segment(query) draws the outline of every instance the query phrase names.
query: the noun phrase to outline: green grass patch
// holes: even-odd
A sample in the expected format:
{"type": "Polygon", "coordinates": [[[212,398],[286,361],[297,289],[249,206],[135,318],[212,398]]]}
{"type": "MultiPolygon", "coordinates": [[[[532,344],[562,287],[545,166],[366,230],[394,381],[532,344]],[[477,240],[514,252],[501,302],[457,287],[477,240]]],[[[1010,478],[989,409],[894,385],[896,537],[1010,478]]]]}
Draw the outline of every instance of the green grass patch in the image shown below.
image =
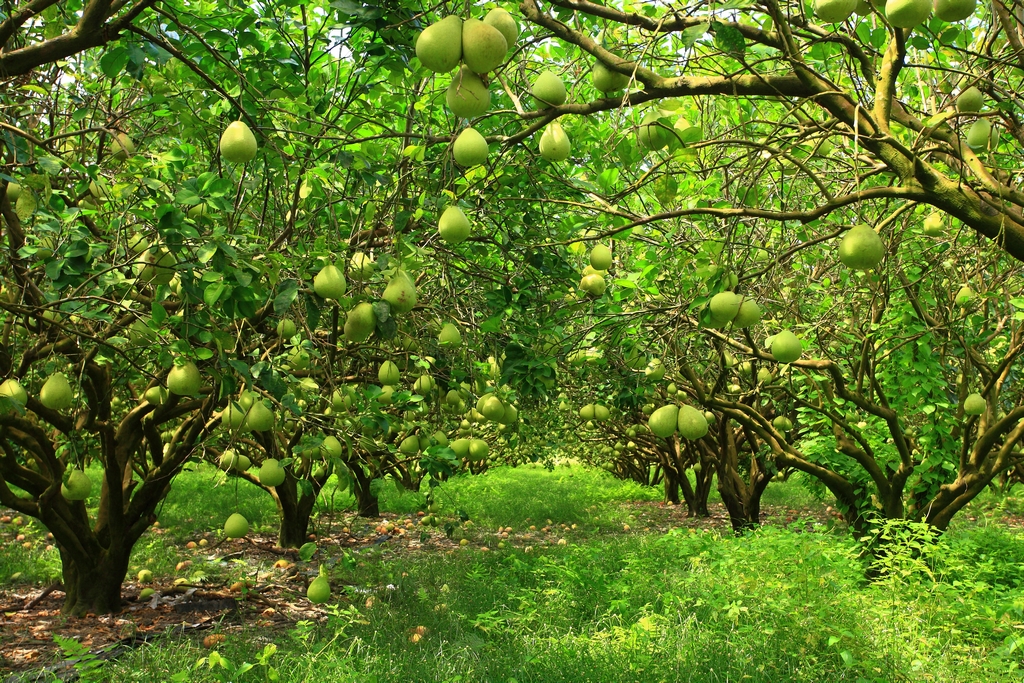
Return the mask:
{"type": "MultiPolygon", "coordinates": [[[[766,528],[743,537],[699,531],[595,538],[576,545],[485,553],[474,550],[400,558],[387,562],[365,561],[334,575],[335,583],[355,586],[324,624],[302,622],[273,639],[277,652],[267,655],[265,633],[231,631],[220,652],[234,668],[242,662],[267,662],[241,680],[264,680],[271,665],[283,680],[324,681],[626,681],[827,681],[874,682],[904,680],[956,683],[1020,680],[1018,661],[1008,642],[1021,618],[1020,592],[1007,584],[965,585],[945,575],[913,571],[871,583],[865,581],[858,545],[844,538],[766,528]]],[[[186,639],[158,648],[143,649],[114,664],[107,674],[128,681],[165,680],[177,674],[190,681],[228,680],[225,670],[199,659],[210,655],[186,639]]],[[[941,551],[945,562],[969,562],[969,554],[991,539],[966,536],[941,551]]],[[[998,542],[1020,549],[1024,539],[1009,533],[998,542]]]]}

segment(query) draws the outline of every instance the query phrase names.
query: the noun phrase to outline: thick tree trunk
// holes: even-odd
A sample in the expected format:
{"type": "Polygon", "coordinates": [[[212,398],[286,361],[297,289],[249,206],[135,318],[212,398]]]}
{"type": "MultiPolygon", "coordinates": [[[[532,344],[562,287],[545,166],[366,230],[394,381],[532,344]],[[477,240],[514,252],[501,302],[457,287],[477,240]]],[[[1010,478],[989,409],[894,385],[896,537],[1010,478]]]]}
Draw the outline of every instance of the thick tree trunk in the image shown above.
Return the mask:
{"type": "Polygon", "coordinates": [[[87,566],[82,562],[75,562],[68,553],[61,548],[63,575],[62,579],[66,597],[62,607],[62,614],[80,616],[87,614],[110,614],[119,612],[121,608],[121,587],[127,573],[129,552],[105,553],[87,566]]]}
{"type": "Polygon", "coordinates": [[[361,467],[357,466],[351,469],[353,475],[353,485],[352,489],[356,498],[358,515],[362,517],[369,517],[374,518],[380,516],[379,509],[379,503],[376,494],[372,492],[371,487],[373,479],[364,473],[361,467]]]}
{"type": "Polygon", "coordinates": [[[304,497],[297,501],[291,501],[286,505],[278,497],[278,507],[280,523],[278,542],[281,548],[299,548],[308,540],[308,529],[315,497],[304,497]]]}

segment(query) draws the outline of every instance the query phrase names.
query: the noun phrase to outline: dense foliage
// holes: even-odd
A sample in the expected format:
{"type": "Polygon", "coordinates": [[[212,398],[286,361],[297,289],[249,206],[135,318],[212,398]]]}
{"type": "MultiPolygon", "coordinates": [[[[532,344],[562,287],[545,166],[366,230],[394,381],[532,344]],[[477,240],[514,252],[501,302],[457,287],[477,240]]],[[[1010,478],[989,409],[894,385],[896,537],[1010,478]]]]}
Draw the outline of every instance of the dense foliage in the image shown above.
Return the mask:
{"type": "Polygon", "coordinates": [[[281,544],[300,545],[318,493],[333,472],[353,488],[363,514],[377,514],[374,483],[388,477],[411,489],[498,461],[539,460],[564,451],[645,483],[665,482],[667,495],[701,514],[714,478],[737,528],[758,523],[760,496],[772,480],[798,469],[826,486],[857,533],[870,531],[878,518],[922,520],[940,529],[986,486],[1017,467],[1024,412],[1015,378],[1021,348],[1019,260],[1024,260],[1024,198],[1018,190],[1020,21],[1012,6],[983,6],[952,23],[928,16],[904,29],[903,9],[860,4],[855,14],[774,1],[720,5],[526,0],[505,20],[494,4],[424,7],[407,3],[36,2],[0,9],[4,326],[0,373],[17,383],[0,390],[0,501],[48,525],[62,553],[69,612],[116,610],[130,552],[186,461],[204,456],[268,491],[281,511],[281,544]],[[686,416],[662,435],[648,430],[647,416],[676,403],[686,416]],[[453,40],[416,42],[451,12],[464,19],[453,40]],[[94,461],[105,468],[102,490],[81,489],[73,473],[94,461]],[[469,50],[471,32],[506,48],[484,61],[469,50]],[[247,473],[233,453],[261,468],[247,473]],[[694,491],[684,471],[699,466],[694,491]],[[82,500],[101,498],[95,517],[82,500]]]}

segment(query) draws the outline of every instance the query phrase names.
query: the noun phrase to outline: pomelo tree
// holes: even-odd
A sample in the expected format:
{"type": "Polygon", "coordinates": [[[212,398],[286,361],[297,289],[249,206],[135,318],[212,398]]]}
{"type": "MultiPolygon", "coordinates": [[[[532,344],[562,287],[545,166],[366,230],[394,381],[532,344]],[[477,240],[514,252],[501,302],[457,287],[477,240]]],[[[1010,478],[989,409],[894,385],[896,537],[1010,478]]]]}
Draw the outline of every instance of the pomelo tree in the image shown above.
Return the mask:
{"type": "MultiPolygon", "coordinates": [[[[747,489],[734,485],[749,523],[766,473],[797,468],[825,482],[857,527],[870,508],[943,526],[985,484],[1017,464],[1016,309],[1012,297],[1024,248],[1016,163],[1021,142],[1015,100],[1020,22],[1000,6],[932,17],[839,12],[835,3],[816,3],[817,18],[799,4],[771,2],[739,9],[696,4],[685,14],[655,2],[625,9],[579,0],[523,1],[510,15],[471,5],[428,13],[410,3],[238,6],[225,13],[155,0],[138,3],[24,3],[0,18],[3,153],[0,192],[4,231],[5,376],[28,387],[24,410],[7,413],[11,425],[41,420],[66,436],[21,441],[3,456],[5,496],[21,505],[58,505],[59,482],[76,489],[67,472],[91,459],[103,461],[105,481],[122,491],[161,491],[196,447],[231,448],[217,416],[247,390],[277,416],[281,430],[247,439],[256,459],[288,460],[282,516],[307,520],[318,480],[308,454],[334,435],[343,455],[323,463],[351,475],[363,513],[375,513],[371,483],[387,475],[413,486],[441,461],[479,468],[496,443],[518,450],[520,433],[504,414],[550,411],[579,357],[600,372],[640,357],[665,359],[685,400],[652,383],[641,405],[672,401],[715,413],[717,426],[665,457],[714,463],[720,477],[745,472],[747,489]],[[398,356],[439,383],[427,412],[378,406],[374,367],[398,356]],[[175,359],[191,359],[201,368],[202,399],[146,399],[175,359]],[[117,414],[113,399],[144,425],[157,421],[126,459],[97,458],[117,414]],[[743,328],[713,321],[708,304],[726,291],[758,302],[763,317],[743,328]],[[347,334],[350,313],[380,303],[402,271],[416,280],[418,301],[409,306],[399,291],[363,334],[347,334]],[[838,264],[866,257],[839,242],[867,222],[882,239],[882,257],[857,276],[838,264]],[[58,421],[41,382],[55,372],[65,373],[81,419],[58,421]],[[764,338],[789,327],[808,341],[807,353],[780,369],[764,338]],[[461,354],[393,345],[392,339],[436,340],[447,323],[467,337],[461,354]],[[331,299],[317,292],[316,277],[327,264],[339,264],[351,288],[331,299]],[[400,446],[436,427],[464,440],[455,448],[400,446]],[[779,382],[735,378],[724,351],[766,370],[779,382]],[[341,419],[328,392],[357,383],[358,407],[341,419]],[[245,125],[258,149],[222,143],[221,132],[245,125]],[[49,448],[55,461],[40,482],[22,471],[49,448]],[[976,391],[984,402],[980,416],[963,420],[958,411],[976,391]],[[285,314],[303,323],[300,337],[273,334],[285,314]],[[940,214],[926,241],[917,231],[933,209],[940,214]],[[596,264],[585,259],[597,245],[607,248],[596,264]],[[796,429],[774,426],[784,415],[796,429]]],[[[90,524],[128,550],[150,517],[147,501],[129,526],[90,524]]],[[[68,611],[117,609],[109,585],[102,600],[69,601],[68,611]]],[[[634,403],[615,408],[639,419],[634,403]]]]}

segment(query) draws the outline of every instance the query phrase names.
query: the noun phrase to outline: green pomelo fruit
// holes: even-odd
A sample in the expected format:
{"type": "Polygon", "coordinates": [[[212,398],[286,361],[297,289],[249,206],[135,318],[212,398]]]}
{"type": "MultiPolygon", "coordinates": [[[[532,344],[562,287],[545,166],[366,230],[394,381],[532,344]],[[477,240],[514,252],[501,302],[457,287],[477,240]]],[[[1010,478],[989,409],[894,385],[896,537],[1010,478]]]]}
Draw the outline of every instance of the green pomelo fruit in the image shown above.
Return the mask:
{"type": "Polygon", "coordinates": [[[925,235],[936,237],[945,235],[945,223],[944,214],[940,212],[933,212],[926,217],[923,223],[923,231],[925,235]]]}
{"type": "Polygon", "coordinates": [[[461,345],[462,341],[461,334],[457,326],[451,323],[445,323],[440,331],[438,339],[440,345],[444,347],[457,347],[461,345]]]}
{"type": "Polygon", "coordinates": [[[814,14],[822,21],[826,23],[837,23],[842,22],[849,18],[854,12],[857,6],[859,0],[814,0],[814,14]]]}
{"type": "Polygon", "coordinates": [[[538,75],[532,87],[532,93],[537,103],[538,109],[543,109],[553,106],[560,106],[566,101],[567,97],[566,89],[560,78],[550,71],[546,70],[538,75]]]}
{"type": "Polygon", "coordinates": [[[364,302],[359,304],[348,313],[344,327],[344,334],[347,341],[355,343],[359,343],[365,341],[372,333],[376,327],[377,320],[371,304],[364,302]]]}
{"type": "Polygon", "coordinates": [[[594,65],[592,70],[593,82],[596,89],[603,93],[611,93],[619,91],[623,89],[628,85],[630,78],[607,67],[604,63],[597,61],[594,65]]]}
{"type": "Polygon", "coordinates": [[[855,9],[855,13],[859,16],[867,16],[871,14],[872,8],[872,3],[868,0],[858,0],[857,5],[855,9]]]}
{"type": "Polygon", "coordinates": [[[403,440],[399,446],[399,451],[404,454],[409,455],[414,455],[419,451],[420,445],[418,436],[410,435],[403,440]]]}
{"type": "Polygon", "coordinates": [[[558,121],[553,121],[545,127],[540,138],[539,145],[539,151],[542,157],[549,161],[556,162],[562,161],[569,157],[571,146],[569,139],[561,125],[558,121]]]}
{"type": "Polygon", "coordinates": [[[124,133],[119,133],[111,140],[111,158],[117,161],[124,161],[134,154],[136,150],[134,143],[128,135],[124,133]]]}
{"type": "Polygon", "coordinates": [[[344,276],[339,268],[333,264],[329,264],[320,270],[314,278],[313,288],[316,294],[324,299],[337,300],[343,297],[347,289],[347,285],[344,276]]]}
{"type": "Polygon", "coordinates": [[[438,224],[438,233],[445,242],[451,245],[456,245],[465,241],[469,236],[471,230],[471,226],[463,211],[457,206],[452,205],[445,209],[440,218],[438,224]]]}
{"type": "Polygon", "coordinates": [[[599,271],[607,271],[611,266],[613,258],[611,250],[606,245],[598,244],[592,248],[589,259],[591,267],[599,271]]]}
{"type": "Polygon", "coordinates": [[[747,298],[743,298],[736,316],[733,320],[733,326],[740,329],[745,328],[759,321],[761,316],[761,312],[759,306],[754,300],[747,298]]]}
{"type": "Polygon", "coordinates": [[[479,403],[478,409],[481,414],[490,421],[497,422],[501,420],[505,412],[505,406],[498,397],[492,394],[486,394],[479,403]]]}
{"type": "Polygon", "coordinates": [[[359,280],[364,280],[370,278],[373,274],[376,267],[375,262],[368,255],[360,251],[356,251],[350,259],[349,269],[350,277],[359,280]]]}
{"type": "Polygon", "coordinates": [[[641,145],[650,150],[658,150],[668,145],[668,135],[664,129],[658,121],[658,115],[655,111],[645,115],[638,129],[638,139],[641,145]]]}
{"type": "Polygon", "coordinates": [[[238,454],[233,449],[226,449],[218,461],[218,467],[224,471],[232,470],[238,472],[246,472],[252,465],[251,461],[247,456],[238,454]]]}
{"type": "Polygon", "coordinates": [[[950,22],[956,22],[966,19],[974,14],[976,7],[976,0],[935,0],[933,5],[935,16],[943,21],[950,22]]]}
{"type": "Polygon", "coordinates": [[[199,391],[202,381],[201,375],[196,365],[189,360],[183,364],[176,364],[170,371],[167,376],[166,385],[170,392],[180,396],[190,396],[195,395],[199,391]]]}
{"type": "Polygon", "coordinates": [[[977,87],[971,86],[962,91],[958,96],[956,100],[956,107],[959,112],[966,113],[976,113],[980,111],[984,104],[984,95],[977,87]]]}
{"type": "Polygon", "coordinates": [[[957,306],[964,307],[968,306],[974,300],[976,295],[972,288],[965,283],[957,292],[954,298],[954,301],[957,306]]]}
{"type": "Polygon", "coordinates": [[[610,413],[609,409],[605,406],[600,404],[594,404],[594,418],[596,421],[603,422],[610,420],[610,413]]]}
{"type": "Polygon", "coordinates": [[[322,604],[327,602],[331,596],[331,592],[329,583],[326,577],[322,576],[317,576],[309,585],[307,589],[307,597],[312,604],[322,604]]]}
{"type": "Polygon", "coordinates": [[[596,274],[592,274],[582,277],[579,288],[594,298],[602,296],[606,289],[606,282],[603,276],[596,274]]]}
{"type": "Polygon", "coordinates": [[[708,433],[708,422],[703,413],[692,406],[686,405],[682,405],[679,410],[677,420],[677,425],[680,435],[689,440],[696,440],[701,438],[708,433]]]}
{"type": "Polygon", "coordinates": [[[966,138],[967,145],[973,150],[977,151],[985,148],[989,144],[991,132],[991,123],[986,119],[979,119],[972,124],[968,131],[966,138]]]}
{"type": "Polygon", "coordinates": [[[13,402],[23,406],[27,403],[27,393],[17,380],[12,378],[4,381],[0,386],[0,395],[9,399],[13,402]]]}
{"type": "Polygon", "coordinates": [[[773,421],[773,425],[779,432],[790,432],[793,428],[793,423],[787,416],[778,416],[773,421]]]}
{"type": "Polygon", "coordinates": [[[415,283],[409,274],[403,270],[399,270],[386,287],[382,298],[389,303],[393,312],[400,313],[406,313],[412,310],[417,302],[417,295],[415,283]]]}
{"type": "Polygon", "coordinates": [[[262,400],[254,401],[252,406],[248,411],[245,422],[245,428],[250,431],[264,432],[273,429],[275,420],[274,413],[262,400]]]}
{"type": "Polygon", "coordinates": [[[470,126],[460,133],[453,144],[453,155],[457,163],[465,167],[469,167],[486,164],[489,148],[486,139],[477,131],[470,126]]]}
{"type": "Polygon", "coordinates": [[[514,424],[518,418],[518,409],[514,406],[510,404],[503,404],[504,411],[502,417],[497,420],[500,425],[508,426],[514,424]]]}
{"type": "Polygon", "coordinates": [[[224,532],[226,537],[230,539],[242,538],[249,532],[249,524],[245,517],[238,513],[234,513],[229,516],[224,525],[224,532]]]}
{"type": "Polygon", "coordinates": [[[849,268],[857,270],[869,270],[878,266],[885,254],[885,246],[876,232],[866,225],[858,225],[848,231],[841,243],[839,249],[839,257],[841,262],[849,268]]]}
{"type": "Polygon", "coordinates": [[[206,217],[210,211],[209,205],[205,203],[201,203],[191,207],[187,211],[188,218],[198,221],[206,217]]]}
{"type": "Polygon", "coordinates": [[[287,318],[283,318],[279,322],[276,329],[278,336],[285,339],[289,339],[296,335],[297,329],[296,324],[291,320],[287,318]]]}
{"type": "Polygon", "coordinates": [[[278,486],[284,482],[286,477],[286,470],[280,466],[279,461],[275,459],[267,459],[262,465],[259,472],[259,480],[262,485],[268,487],[274,487],[278,486]]]}
{"type": "Polygon", "coordinates": [[[148,249],[139,258],[138,279],[143,282],[147,282],[156,286],[168,284],[173,278],[175,274],[174,266],[177,262],[174,256],[164,248],[148,249]]]}
{"type": "Polygon", "coordinates": [[[378,379],[381,384],[385,386],[394,386],[398,384],[400,380],[400,372],[398,367],[394,362],[387,360],[380,365],[378,372],[378,379]]]}
{"type": "Polygon", "coordinates": [[[46,407],[52,410],[63,410],[68,408],[72,405],[73,393],[66,377],[63,373],[58,372],[51,375],[46,381],[40,390],[39,401],[46,407]]]}
{"type": "Polygon", "coordinates": [[[414,382],[413,391],[422,396],[425,396],[431,392],[436,385],[432,377],[428,374],[423,374],[414,382]]]}
{"type": "Polygon", "coordinates": [[[579,412],[580,418],[586,421],[594,420],[595,414],[595,406],[592,404],[587,404],[582,407],[579,412]]]}
{"type": "Polygon", "coordinates": [[[310,354],[306,351],[302,349],[294,349],[288,357],[288,364],[292,370],[300,371],[308,369],[311,359],[310,354]]]}
{"type": "Polygon", "coordinates": [[[340,458],[343,454],[343,446],[339,439],[331,435],[326,436],[321,444],[320,449],[324,455],[330,458],[340,458]]]}
{"type": "Polygon", "coordinates": [[[434,441],[440,446],[445,447],[449,446],[449,440],[447,436],[441,431],[436,431],[433,436],[434,441]]]}
{"type": "Polygon", "coordinates": [[[802,353],[802,343],[793,332],[787,329],[780,332],[774,336],[771,345],[771,352],[776,361],[780,363],[791,363],[799,359],[802,353]]]}
{"type": "Polygon", "coordinates": [[[486,459],[489,453],[489,447],[486,441],[476,438],[470,440],[469,447],[469,457],[471,460],[480,461],[486,459]]]}
{"type": "Polygon", "coordinates": [[[92,482],[83,470],[74,469],[70,474],[66,483],[62,485],[61,491],[64,498],[71,501],[87,500],[92,490],[92,482]]]}
{"type": "Polygon", "coordinates": [[[9,200],[12,206],[15,206],[22,193],[22,187],[19,183],[9,182],[6,191],[8,200],[9,200]]]}
{"type": "Polygon", "coordinates": [[[460,438],[453,441],[449,444],[449,448],[460,458],[467,458],[469,454],[470,443],[470,439],[466,438],[460,438]]]}
{"type": "Polygon", "coordinates": [[[390,405],[393,401],[394,387],[390,385],[384,385],[380,394],[378,395],[376,400],[383,405],[390,405]]]}
{"type": "Polygon", "coordinates": [[[141,590],[139,594],[139,599],[143,601],[149,600],[156,592],[153,588],[148,587],[141,590]]]}
{"type": "Polygon", "coordinates": [[[517,41],[519,34],[519,28],[517,23],[510,13],[500,8],[496,8],[489,11],[483,21],[487,24],[497,29],[502,34],[506,41],[507,49],[511,50],[517,41]]]}
{"type": "Polygon", "coordinates": [[[762,384],[766,384],[771,382],[774,376],[771,371],[766,368],[761,368],[757,373],[757,382],[762,384]]]}
{"type": "Polygon", "coordinates": [[[987,403],[983,396],[978,393],[971,393],[965,400],[963,405],[964,413],[968,415],[979,415],[985,412],[987,407],[987,403]]]}
{"type": "Polygon", "coordinates": [[[732,321],[738,314],[742,301],[742,297],[730,291],[723,291],[713,296],[710,301],[709,306],[712,318],[715,323],[719,325],[724,325],[732,321]]]}
{"type": "Polygon", "coordinates": [[[677,428],[677,423],[679,410],[677,406],[673,404],[669,404],[654,411],[650,416],[648,420],[648,425],[652,433],[656,436],[663,438],[667,438],[673,435],[677,428]]]}
{"type": "Polygon", "coordinates": [[[911,29],[918,25],[927,19],[931,12],[932,8],[931,0],[887,0],[885,7],[886,18],[891,25],[898,28],[911,29]]]}
{"type": "Polygon", "coordinates": [[[137,579],[139,583],[149,583],[153,581],[154,576],[152,571],[148,569],[141,569],[137,575],[137,579]]]}
{"type": "Polygon", "coordinates": [[[146,240],[144,235],[140,232],[136,232],[128,239],[128,243],[125,247],[132,256],[137,256],[149,248],[150,248],[150,241],[146,240]]]}
{"type": "Polygon", "coordinates": [[[454,77],[446,92],[446,103],[448,107],[456,117],[470,119],[486,113],[490,106],[490,92],[479,77],[464,65],[454,77]]]}
{"type": "Polygon", "coordinates": [[[415,42],[415,53],[424,67],[437,73],[448,73],[458,65],[462,57],[462,20],[457,16],[451,15],[429,26],[420,33],[415,42]]]}
{"type": "Polygon", "coordinates": [[[153,406],[160,406],[167,402],[169,395],[168,390],[162,386],[155,386],[148,389],[144,392],[144,399],[153,406]]]}
{"type": "Polygon", "coordinates": [[[239,164],[244,164],[255,158],[257,150],[257,142],[252,132],[244,122],[240,121],[231,122],[223,133],[220,140],[220,149],[222,157],[230,163],[239,164]]]}
{"type": "Polygon", "coordinates": [[[244,424],[246,412],[238,403],[232,402],[220,414],[222,424],[232,431],[239,429],[244,424]]]}
{"type": "Polygon", "coordinates": [[[644,374],[649,380],[657,382],[663,378],[666,372],[664,365],[660,358],[653,358],[648,364],[644,370],[644,374]]]}
{"type": "Polygon", "coordinates": [[[504,61],[508,47],[503,33],[493,26],[477,19],[470,18],[463,22],[462,33],[462,58],[466,66],[476,74],[486,74],[501,65],[504,61]]]}
{"type": "Polygon", "coordinates": [[[89,190],[92,197],[98,201],[108,201],[111,197],[111,189],[109,184],[104,178],[97,178],[97,179],[89,183],[89,190]]]}

